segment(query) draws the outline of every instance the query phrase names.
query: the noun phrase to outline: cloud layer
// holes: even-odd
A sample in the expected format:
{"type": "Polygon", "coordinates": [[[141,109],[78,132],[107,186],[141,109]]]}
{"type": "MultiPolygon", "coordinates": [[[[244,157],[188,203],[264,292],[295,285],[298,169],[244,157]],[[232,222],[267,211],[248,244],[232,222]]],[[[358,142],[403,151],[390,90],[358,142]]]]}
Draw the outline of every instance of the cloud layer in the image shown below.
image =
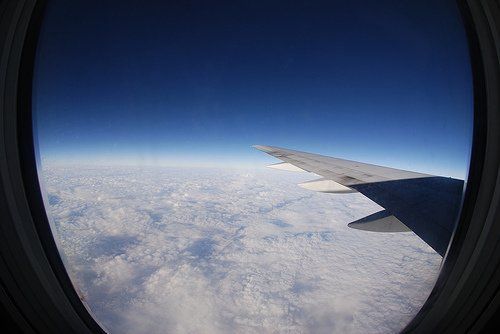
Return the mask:
{"type": "Polygon", "coordinates": [[[438,273],[441,257],[412,233],[384,234],[348,229],[347,223],[380,210],[379,206],[359,194],[340,195],[317,193],[300,188],[295,184],[311,179],[311,175],[267,170],[193,169],[112,167],[74,168],[52,166],[44,168],[43,175],[53,230],[70,274],[78,291],[98,320],[112,333],[383,333],[399,331],[418,311],[430,292],[438,273]]]}

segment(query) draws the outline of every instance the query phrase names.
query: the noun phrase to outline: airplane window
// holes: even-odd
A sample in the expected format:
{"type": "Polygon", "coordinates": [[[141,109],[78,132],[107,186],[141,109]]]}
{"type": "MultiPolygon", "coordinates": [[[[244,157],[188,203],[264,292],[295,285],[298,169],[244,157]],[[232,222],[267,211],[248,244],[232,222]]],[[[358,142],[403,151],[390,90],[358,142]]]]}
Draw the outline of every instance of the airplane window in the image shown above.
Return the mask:
{"type": "Polygon", "coordinates": [[[42,27],[35,66],[33,106],[39,177],[54,238],[76,291],[97,321],[110,333],[384,333],[400,331],[415,316],[431,292],[451,238],[467,173],[472,133],[472,81],[465,33],[455,1],[386,1],[208,2],[64,1],[50,1],[42,27]]]}

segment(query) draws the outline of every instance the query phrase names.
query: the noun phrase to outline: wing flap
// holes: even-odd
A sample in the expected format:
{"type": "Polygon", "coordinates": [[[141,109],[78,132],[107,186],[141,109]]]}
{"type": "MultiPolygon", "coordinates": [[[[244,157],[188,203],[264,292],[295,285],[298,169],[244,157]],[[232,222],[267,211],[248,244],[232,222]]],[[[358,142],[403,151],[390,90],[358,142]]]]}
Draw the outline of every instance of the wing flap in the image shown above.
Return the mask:
{"type": "Polygon", "coordinates": [[[404,224],[387,210],[383,210],[370,215],[353,222],[352,222],[347,225],[351,228],[367,231],[378,232],[392,233],[397,232],[410,232],[411,230],[404,224]]]}
{"type": "Polygon", "coordinates": [[[278,163],[269,165],[266,167],[271,168],[281,170],[299,172],[304,172],[304,170],[298,167],[297,166],[287,162],[282,162],[284,163],[278,163]]]}
{"type": "Polygon", "coordinates": [[[298,184],[300,186],[305,189],[328,193],[352,193],[357,191],[345,186],[341,184],[325,178],[321,178],[316,180],[305,182],[298,184]]]}

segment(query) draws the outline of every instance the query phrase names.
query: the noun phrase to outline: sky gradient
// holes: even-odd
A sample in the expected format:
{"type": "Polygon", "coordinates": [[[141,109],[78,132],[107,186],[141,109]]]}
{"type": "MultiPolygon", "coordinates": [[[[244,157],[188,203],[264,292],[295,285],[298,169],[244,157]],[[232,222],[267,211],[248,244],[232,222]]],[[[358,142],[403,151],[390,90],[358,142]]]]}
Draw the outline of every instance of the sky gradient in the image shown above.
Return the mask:
{"type": "Polygon", "coordinates": [[[279,2],[275,1],[208,4],[196,1],[179,4],[121,1],[113,5],[99,1],[54,1],[50,2],[42,28],[35,71],[34,90],[35,127],[41,156],[48,161],[79,163],[162,164],[176,166],[262,166],[275,160],[250,147],[255,144],[278,146],[405,169],[463,178],[467,167],[472,133],[472,86],[466,38],[455,1],[425,1],[279,2]]]}

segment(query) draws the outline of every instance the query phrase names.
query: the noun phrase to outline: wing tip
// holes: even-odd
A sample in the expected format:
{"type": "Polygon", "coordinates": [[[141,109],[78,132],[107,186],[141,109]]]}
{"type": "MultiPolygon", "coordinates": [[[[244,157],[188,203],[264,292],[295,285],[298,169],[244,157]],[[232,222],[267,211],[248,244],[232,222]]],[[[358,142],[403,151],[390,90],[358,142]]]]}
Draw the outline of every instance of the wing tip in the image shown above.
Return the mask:
{"type": "Polygon", "coordinates": [[[272,148],[270,146],[260,145],[252,145],[252,147],[259,150],[264,152],[268,152],[272,151],[272,148]]]}

